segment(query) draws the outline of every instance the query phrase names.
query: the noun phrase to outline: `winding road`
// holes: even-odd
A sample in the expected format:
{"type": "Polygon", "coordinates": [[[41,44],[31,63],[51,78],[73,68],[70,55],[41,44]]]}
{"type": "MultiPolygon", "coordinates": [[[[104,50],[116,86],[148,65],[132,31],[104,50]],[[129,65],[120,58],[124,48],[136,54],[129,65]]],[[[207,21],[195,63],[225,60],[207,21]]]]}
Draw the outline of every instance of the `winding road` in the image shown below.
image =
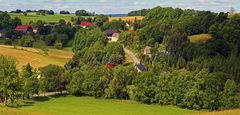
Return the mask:
{"type": "Polygon", "coordinates": [[[140,64],[140,62],[137,58],[133,52],[128,49],[124,47],[124,52],[128,55],[129,55],[132,60],[133,60],[135,66],[135,64],[140,64]]]}

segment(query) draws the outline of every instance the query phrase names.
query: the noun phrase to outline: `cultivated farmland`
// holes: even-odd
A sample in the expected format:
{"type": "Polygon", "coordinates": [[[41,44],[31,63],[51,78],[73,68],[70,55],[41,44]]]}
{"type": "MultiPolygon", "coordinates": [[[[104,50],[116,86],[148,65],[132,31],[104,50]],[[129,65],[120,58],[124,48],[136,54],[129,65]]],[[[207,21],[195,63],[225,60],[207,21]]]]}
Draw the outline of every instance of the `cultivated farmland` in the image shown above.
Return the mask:
{"type": "Polygon", "coordinates": [[[19,69],[24,65],[28,64],[29,63],[35,68],[46,66],[49,64],[54,64],[62,66],[64,66],[64,65],[68,60],[72,58],[73,53],[71,51],[59,50],[53,49],[49,49],[47,56],[41,49],[30,48],[16,47],[12,46],[0,45],[0,54],[10,56],[15,57],[17,61],[17,68],[19,69]]]}

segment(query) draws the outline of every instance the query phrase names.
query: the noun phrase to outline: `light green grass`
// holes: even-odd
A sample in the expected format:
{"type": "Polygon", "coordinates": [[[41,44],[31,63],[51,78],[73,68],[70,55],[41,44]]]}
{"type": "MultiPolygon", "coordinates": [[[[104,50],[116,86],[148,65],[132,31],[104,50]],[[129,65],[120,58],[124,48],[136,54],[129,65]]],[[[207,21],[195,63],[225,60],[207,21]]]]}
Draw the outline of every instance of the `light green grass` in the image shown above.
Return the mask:
{"type": "Polygon", "coordinates": [[[36,15],[36,13],[28,13],[27,17],[26,15],[25,17],[21,12],[20,14],[14,13],[10,13],[11,18],[15,18],[16,17],[20,18],[23,24],[27,24],[32,21],[33,22],[38,22],[36,21],[41,20],[48,23],[51,22],[57,22],[61,19],[63,19],[67,22],[70,22],[72,16],[73,17],[77,17],[74,15],[70,15],[72,14],[66,15],[68,14],[62,14],[48,15],[42,16],[44,15],[36,15]]]}
{"type": "Polygon", "coordinates": [[[186,115],[200,113],[202,112],[197,111],[193,111],[170,106],[151,105],[141,104],[134,101],[119,100],[101,99],[96,99],[92,97],[80,97],[69,96],[65,97],[55,98],[50,98],[50,99],[46,101],[36,102],[31,106],[25,106],[19,109],[22,110],[26,111],[46,112],[55,115],[186,115]]]}

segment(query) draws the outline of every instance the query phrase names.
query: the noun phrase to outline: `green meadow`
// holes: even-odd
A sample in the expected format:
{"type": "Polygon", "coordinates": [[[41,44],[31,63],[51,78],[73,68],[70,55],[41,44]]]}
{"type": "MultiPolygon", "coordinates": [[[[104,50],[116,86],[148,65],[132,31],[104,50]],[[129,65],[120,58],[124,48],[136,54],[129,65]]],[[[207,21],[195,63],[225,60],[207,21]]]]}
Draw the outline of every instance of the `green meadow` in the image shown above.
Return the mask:
{"type": "Polygon", "coordinates": [[[202,112],[183,109],[177,108],[179,107],[167,106],[153,105],[141,104],[137,102],[133,101],[125,100],[103,99],[96,99],[92,97],[83,97],[68,96],[64,97],[48,97],[40,98],[34,101],[31,104],[21,107],[20,110],[25,111],[33,111],[38,113],[40,112],[47,113],[53,115],[182,115],[197,114],[202,112]]]}
{"type": "Polygon", "coordinates": [[[28,13],[27,16],[24,16],[23,13],[18,14],[16,13],[10,13],[11,18],[15,18],[16,17],[20,18],[23,24],[27,24],[32,21],[33,22],[38,22],[36,21],[41,20],[48,23],[51,22],[57,22],[61,19],[63,19],[67,22],[69,22],[70,21],[72,17],[76,17],[75,15],[67,14],[62,14],[48,15],[42,16],[44,15],[36,15],[36,13],[28,13]]]}

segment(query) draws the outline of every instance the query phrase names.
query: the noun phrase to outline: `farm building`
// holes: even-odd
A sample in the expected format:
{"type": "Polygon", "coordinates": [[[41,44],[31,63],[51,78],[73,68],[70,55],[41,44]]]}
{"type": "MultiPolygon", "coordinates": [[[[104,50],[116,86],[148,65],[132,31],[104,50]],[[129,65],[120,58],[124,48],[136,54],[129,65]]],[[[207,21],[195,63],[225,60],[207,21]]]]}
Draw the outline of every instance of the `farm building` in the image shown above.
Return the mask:
{"type": "Polygon", "coordinates": [[[86,21],[82,21],[80,24],[80,25],[82,28],[86,28],[94,25],[94,23],[92,22],[86,21]]]}
{"type": "Polygon", "coordinates": [[[111,41],[116,42],[118,41],[119,37],[119,33],[114,33],[112,36],[111,41]]]}
{"type": "Polygon", "coordinates": [[[144,55],[152,56],[151,55],[151,47],[150,46],[146,46],[144,49],[144,55]]]}
{"type": "Polygon", "coordinates": [[[2,29],[0,31],[0,38],[5,38],[6,30],[2,29]]]}
{"type": "Polygon", "coordinates": [[[108,39],[110,39],[111,40],[114,34],[115,33],[119,33],[118,30],[104,30],[103,32],[107,35],[108,39]]]}
{"type": "Polygon", "coordinates": [[[33,28],[33,33],[35,33],[35,35],[38,31],[38,29],[37,28],[33,28]]]}
{"type": "Polygon", "coordinates": [[[21,32],[23,34],[28,34],[34,31],[33,30],[33,29],[31,25],[21,25],[19,26],[18,26],[14,29],[17,31],[21,32]]]}
{"type": "Polygon", "coordinates": [[[110,70],[111,70],[117,65],[113,64],[107,64],[107,68],[110,70]]]}

